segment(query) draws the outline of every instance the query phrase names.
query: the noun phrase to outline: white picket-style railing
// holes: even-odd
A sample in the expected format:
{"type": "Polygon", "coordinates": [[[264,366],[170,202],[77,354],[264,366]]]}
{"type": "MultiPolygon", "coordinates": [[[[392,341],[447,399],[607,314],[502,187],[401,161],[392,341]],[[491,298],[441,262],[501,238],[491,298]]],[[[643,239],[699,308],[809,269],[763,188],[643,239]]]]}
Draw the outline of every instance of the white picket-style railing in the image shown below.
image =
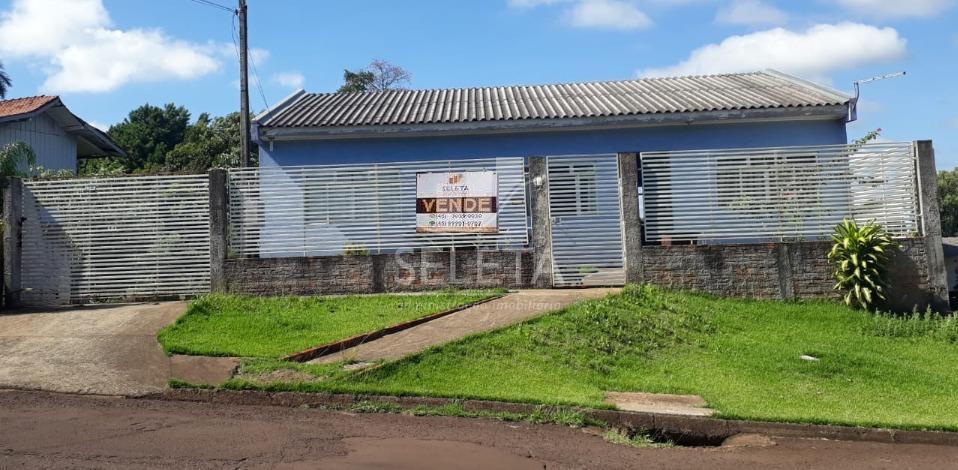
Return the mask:
{"type": "Polygon", "coordinates": [[[881,143],[875,144],[642,153],[641,158],[646,240],[652,242],[694,242],[699,244],[764,241],[792,241],[826,239],[837,224],[846,217],[861,222],[874,220],[899,238],[917,234],[920,226],[916,171],[916,152],[913,143],[881,143]]]}
{"type": "Polygon", "coordinates": [[[92,178],[25,182],[22,205],[24,221],[22,231],[22,298],[25,303],[37,305],[161,296],[190,295],[210,291],[209,192],[207,175],[183,176],[92,178]]]}
{"type": "Polygon", "coordinates": [[[415,249],[457,246],[524,247],[528,241],[524,158],[500,158],[471,160],[410,162],[377,164],[268,167],[229,170],[229,194],[230,250],[233,255],[268,257],[323,256],[353,253],[381,253],[415,249]],[[494,233],[470,234],[433,234],[416,232],[416,174],[423,172],[452,172],[494,170],[498,178],[498,231],[494,233]]]}

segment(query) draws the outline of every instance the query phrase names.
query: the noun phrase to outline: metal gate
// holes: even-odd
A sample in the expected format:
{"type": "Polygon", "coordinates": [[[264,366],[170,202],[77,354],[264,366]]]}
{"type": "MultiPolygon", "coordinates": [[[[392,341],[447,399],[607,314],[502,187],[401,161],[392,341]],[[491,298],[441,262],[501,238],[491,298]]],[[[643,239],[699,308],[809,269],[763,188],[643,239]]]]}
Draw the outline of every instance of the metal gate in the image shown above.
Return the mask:
{"type": "Polygon", "coordinates": [[[105,178],[25,182],[22,206],[24,219],[22,231],[22,299],[25,304],[42,305],[163,296],[179,296],[208,292],[210,287],[209,182],[207,175],[181,176],[105,178]]]}
{"type": "Polygon", "coordinates": [[[620,285],[625,283],[624,261],[617,159],[615,155],[548,156],[550,214],[552,230],[553,284],[558,287],[597,286],[620,285]]]}

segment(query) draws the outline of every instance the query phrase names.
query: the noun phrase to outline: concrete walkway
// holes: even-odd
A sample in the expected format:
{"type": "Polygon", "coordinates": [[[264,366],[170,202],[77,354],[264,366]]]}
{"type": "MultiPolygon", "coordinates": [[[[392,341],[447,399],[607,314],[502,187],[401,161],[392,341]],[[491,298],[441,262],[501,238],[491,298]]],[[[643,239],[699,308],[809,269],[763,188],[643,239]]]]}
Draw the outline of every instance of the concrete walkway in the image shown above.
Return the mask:
{"type": "Polygon", "coordinates": [[[318,358],[309,362],[316,363],[328,363],[344,361],[369,362],[379,360],[394,360],[419,352],[433,346],[453,341],[472,334],[502,328],[553,311],[563,308],[575,302],[602,297],[620,290],[612,288],[591,288],[587,289],[542,290],[523,290],[492,301],[481,304],[423,324],[343,351],[318,358]]]}
{"type": "Polygon", "coordinates": [[[60,392],[111,395],[140,395],[164,390],[171,373],[171,362],[155,339],[156,333],[185,312],[186,302],[163,303],[114,306],[93,306],[58,309],[33,309],[0,315],[0,388],[37,389],[60,392]]]}

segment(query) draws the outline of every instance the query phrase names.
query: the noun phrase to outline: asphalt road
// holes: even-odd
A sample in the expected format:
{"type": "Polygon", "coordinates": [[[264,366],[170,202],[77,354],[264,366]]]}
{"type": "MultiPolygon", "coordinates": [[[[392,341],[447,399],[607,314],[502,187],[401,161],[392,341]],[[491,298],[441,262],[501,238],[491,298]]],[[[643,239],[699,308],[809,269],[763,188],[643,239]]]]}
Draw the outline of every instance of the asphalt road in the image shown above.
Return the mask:
{"type": "Polygon", "coordinates": [[[322,468],[326,469],[405,468],[705,468],[712,469],[769,468],[784,469],[829,468],[854,469],[958,468],[958,447],[779,439],[769,447],[638,449],[611,444],[584,430],[552,425],[532,425],[477,419],[332,412],[319,410],[171,402],[0,390],[0,468],[322,468]]]}

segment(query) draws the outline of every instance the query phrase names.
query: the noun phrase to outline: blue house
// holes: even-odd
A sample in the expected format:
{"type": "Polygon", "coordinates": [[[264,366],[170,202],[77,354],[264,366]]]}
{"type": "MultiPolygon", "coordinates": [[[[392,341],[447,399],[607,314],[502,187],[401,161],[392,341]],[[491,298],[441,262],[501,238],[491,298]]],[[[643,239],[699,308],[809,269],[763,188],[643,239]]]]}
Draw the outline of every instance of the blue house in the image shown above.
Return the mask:
{"type": "Polygon", "coordinates": [[[846,123],[854,114],[855,98],[836,91],[774,70],[751,73],[527,86],[418,90],[398,90],[358,93],[309,93],[299,90],[254,119],[254,136],[260,147],[260,166],[285,166],[557,155],[840,144],[846,143],[846,123]]]}

